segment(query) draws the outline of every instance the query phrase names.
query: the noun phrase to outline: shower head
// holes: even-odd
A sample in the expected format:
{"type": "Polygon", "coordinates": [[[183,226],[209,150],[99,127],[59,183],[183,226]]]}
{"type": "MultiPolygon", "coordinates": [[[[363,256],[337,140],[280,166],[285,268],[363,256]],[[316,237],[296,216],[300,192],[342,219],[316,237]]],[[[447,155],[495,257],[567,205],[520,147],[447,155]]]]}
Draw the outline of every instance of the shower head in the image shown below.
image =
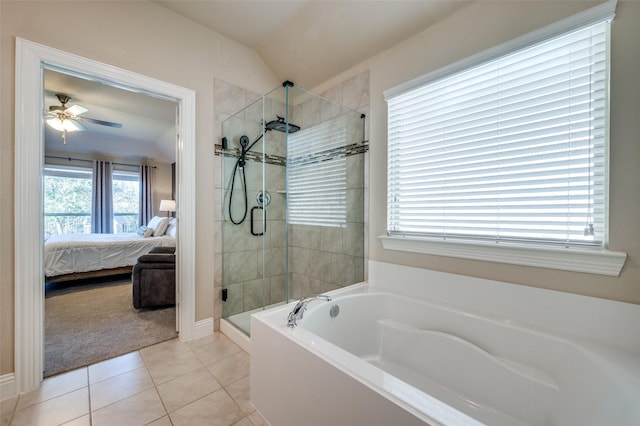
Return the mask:
{"type": "Polygon", "coordinates": [[[265,130],[274,130],[289,133],[293,133],[299,131],[300,127],[296,125],[290,123],[286,123],[283,117],[277,116],[277,119],[269,122],[265,124],[265,130]]]}

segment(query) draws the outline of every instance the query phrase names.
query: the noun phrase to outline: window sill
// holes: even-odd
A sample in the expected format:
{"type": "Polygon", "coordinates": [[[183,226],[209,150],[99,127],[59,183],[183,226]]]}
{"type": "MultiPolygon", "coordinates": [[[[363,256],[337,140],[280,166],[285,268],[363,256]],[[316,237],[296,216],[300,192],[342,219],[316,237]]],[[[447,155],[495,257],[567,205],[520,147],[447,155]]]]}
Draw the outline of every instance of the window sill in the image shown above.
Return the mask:
{"type": "Polygon", "coordinates": [[[528,247],[520,245],[513,245],[472,242],[447,241],[413,237],[389,236],[383,235],[378,237],[381,241],[384,249],[476,260],[545,268],[560,270],[612,276],[619,276],[626,259],[626,253],[603,250],[528,247]]]}

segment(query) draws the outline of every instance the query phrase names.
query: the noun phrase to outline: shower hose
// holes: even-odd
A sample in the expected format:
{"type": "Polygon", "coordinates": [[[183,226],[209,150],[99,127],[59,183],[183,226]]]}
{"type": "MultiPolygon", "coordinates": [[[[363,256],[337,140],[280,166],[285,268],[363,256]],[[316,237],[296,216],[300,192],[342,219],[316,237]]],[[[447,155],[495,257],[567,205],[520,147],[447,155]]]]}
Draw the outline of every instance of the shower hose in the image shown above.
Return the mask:
{"type": "Polygon", "coordinates": [[[254,142],[247,146],[242,146],[242,151],[235,164],[232,177],[228,210],[229,218],[232,223],[236,225],[242,224],[246,218],[248,211],[248,204],[246,178],[244,168],[246,164],[246,154],[252,149],[254,145],[262,139],[263,135],[262,133],[254,142]],[[242,216],[239,220],[234,219],[232,212],[232,204],[234,193],[236,175],[238,174],[238,170],[241,175],[242,181],[242,191],[244,195],[244,208],[242,216]]]}

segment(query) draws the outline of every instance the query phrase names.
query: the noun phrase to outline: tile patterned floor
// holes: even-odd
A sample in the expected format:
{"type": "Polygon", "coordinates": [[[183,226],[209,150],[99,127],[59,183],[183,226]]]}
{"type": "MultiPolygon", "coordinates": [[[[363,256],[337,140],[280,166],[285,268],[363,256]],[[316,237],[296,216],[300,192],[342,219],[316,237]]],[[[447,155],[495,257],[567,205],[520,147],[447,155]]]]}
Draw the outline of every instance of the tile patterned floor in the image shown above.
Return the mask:
{"type": "Polygon", "coordinates": [[[72,426],[147,425],[162,426],[169,425],[260,426],[268,424],[249,402],[249,355],[220,332],[185,344],[174,340],[155,345],[126,355],[46,379],[40,389],[2,401],[0,426],[30,426],[59,425],[72,426]]]}

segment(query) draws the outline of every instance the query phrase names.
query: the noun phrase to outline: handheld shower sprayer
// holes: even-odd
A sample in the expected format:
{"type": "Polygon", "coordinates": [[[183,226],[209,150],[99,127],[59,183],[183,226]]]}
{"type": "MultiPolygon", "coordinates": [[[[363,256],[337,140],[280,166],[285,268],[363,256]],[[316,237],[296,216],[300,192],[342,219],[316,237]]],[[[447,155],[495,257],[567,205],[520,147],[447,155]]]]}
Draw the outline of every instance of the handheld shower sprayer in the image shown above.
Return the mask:
{"type": "Polygon", "coordinates": [[[231,222],[236,225],[242,224],[246,218],[248,211],[247,186],[244,168],[246,164],[246,154],[250,151],[252,147],[262,139],[263,135],[261,135],[251,144],[248,136],[242,135],[239,139],[241,150],[240,154],[235,164],[235,165],[232,177],[228,211],[231,222]],[[244,205],[242,217],[237,220],[234,217],[232,211],[232,204],[235,184],[235,180],[238,170],[241,175],[242,181],[242,191],[244,195],[244,205]]]}
{"type": "Polygon", "coordinates": [[[242,135],[239,140],[239,142],[241,146],[241,153],[237,163],[237,167],[242,168],[245,166],[246,162],[246,154],[250,148],[246,148],[249,146],[249,139],[246,135],[242,135]]]}
{"type": "Polygon", "coordinates": [[[300,127],[287,121],[283,117],[277,116],[276,120],[265,123],[263,122],[263,133],[255,140],[251,143],[248,136],[244,135],[240,136],[239,141],[241,149],[240,154],[235,165],[232,177],[228,210],[230,221],[234,224],[238,225],[243,223],[247,216],[248,210],[247,188],[245,171],[244,170],[246,163],[246,155],[263,137],[267,131],[273,130],[285,133],[293,133],[299,131],[300,127]],[[236,175],[239,170],[242,180],[242,188],[244,195],[244,207],[242,217],[236,221],[232,213],[232,205],[236,175]]]}

